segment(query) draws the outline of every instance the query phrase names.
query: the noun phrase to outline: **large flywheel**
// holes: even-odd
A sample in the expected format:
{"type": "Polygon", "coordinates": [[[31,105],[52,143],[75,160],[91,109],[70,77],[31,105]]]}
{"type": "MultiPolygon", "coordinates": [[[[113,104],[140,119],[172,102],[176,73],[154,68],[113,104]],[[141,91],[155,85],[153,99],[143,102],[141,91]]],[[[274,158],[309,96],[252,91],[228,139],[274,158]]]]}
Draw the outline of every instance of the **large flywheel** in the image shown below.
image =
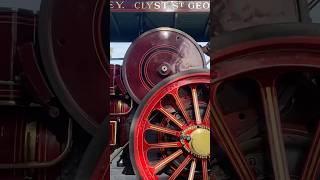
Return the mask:
{"type": "Polygon", "coordinates": [[[319,113],[320,101],[320,50],[320,37],[310,37],[305,30],[305,35],[271,38],[245,42],[231,46],[222,50],[215,51],[211,56],[215,60],[211,64],[212,71],[211,98],[212,109],[211,114],[211,125],[215,137],[211,140],[216,146],[212,149],[215,156],[213,167],[214,179],[279,179],[283,180],[290,179],[319,179],[320,151],[319,145],[320,137],[319,113]]]}
{"type": "Polygon", "coordinates": [[[211,172],[210,139],[209,108],[209,100],[208,96],[209,92],[210,74],[208,70],[193,70],[182,72],[167,78],[154,87],[143,100],[135,114],[131,128],[130,137],[130,151],[131,159],[137,175],[143,179],[158,179],[162,177],[173,179],[181,178],[182,179],[208,179],[211,172]]]}
{"type": "Polygon", "coordinates": [[[173,28],[161,27],[146,32],[137,38],[131,45],[126,53],[123,66],[122,73],[124,83],[127,90],[133,100],[139,103],[151,89],[161,81],[167,77],[174,74],[191,69],[202,69],[206,67],[204,55],[200,47],[192,37],[181,31],[173,28]]]}

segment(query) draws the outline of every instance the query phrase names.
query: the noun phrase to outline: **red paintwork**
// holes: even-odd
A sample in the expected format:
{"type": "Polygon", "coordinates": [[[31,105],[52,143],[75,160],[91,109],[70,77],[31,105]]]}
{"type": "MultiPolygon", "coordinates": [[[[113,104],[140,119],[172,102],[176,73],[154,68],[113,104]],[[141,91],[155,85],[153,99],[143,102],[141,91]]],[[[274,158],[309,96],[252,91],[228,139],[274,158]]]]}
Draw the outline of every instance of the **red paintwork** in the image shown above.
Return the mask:
{"type": "Polygon", "coordinates": [[[109,68],[110,73],[111,77],[110,90],[110,98],[109,107],[110,117],[110,121],[115,121],[117,122],[116,135],[117,144],[112,146],[111,147],[111,151],[120,147],[124,146],[128,141],[128,133],[129,135],[128,129],[129,123],[128,125],[127,119],[129,116],[133,107],[132,100],[128,96],[125,91],[122,90],[124,86],[121,79],[121,66],[119,65],[110,65],[109,68]]]}
{"type": "Polygon", "coordinates": [[[115,96],[111,96],[110,99],[110,121],[115,121],[118,123],[117,132],[117,146],[113,148],[117,148],[122,146],[126,143],[128,142],[128,128],[127,119],[132,109],[130,106],[130,100],[127,100],[123,98],[115,96]]]}
{"type": "Polygon", "coordinates": [[[123,96],[127,94],[127,92],[122,81],[121,76],[121,67],[120,65],[116,65],[110,64],[109,66],[110,80],[111,78],[109,87],[110,89],[110,95],[119,95],[123,96]]]}

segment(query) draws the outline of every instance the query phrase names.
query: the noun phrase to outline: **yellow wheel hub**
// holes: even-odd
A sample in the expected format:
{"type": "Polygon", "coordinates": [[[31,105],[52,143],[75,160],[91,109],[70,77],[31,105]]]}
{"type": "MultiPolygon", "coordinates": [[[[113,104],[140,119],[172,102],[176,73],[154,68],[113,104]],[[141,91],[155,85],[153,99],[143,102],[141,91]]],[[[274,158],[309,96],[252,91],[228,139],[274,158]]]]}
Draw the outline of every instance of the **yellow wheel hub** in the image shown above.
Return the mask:
{"type": "Polygon", "coordinates": [[[190,144],[191,150],[193,154],[202,158],[205,158],[210,156],[210,132],[208,129],[198,128],[191,133],[191,139],[190,144]]]}

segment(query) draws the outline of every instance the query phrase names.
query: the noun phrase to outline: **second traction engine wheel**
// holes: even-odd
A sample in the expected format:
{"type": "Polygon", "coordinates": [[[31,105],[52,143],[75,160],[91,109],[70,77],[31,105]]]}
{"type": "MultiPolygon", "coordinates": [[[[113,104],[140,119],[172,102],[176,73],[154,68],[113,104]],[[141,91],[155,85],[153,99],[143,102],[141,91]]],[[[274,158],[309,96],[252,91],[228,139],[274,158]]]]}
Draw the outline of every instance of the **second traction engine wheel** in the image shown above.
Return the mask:
{"type": "Polygon", "coordinates": [[[243,42],[239,45],[233,45],[232,47],[215,52],[211,57],[216,61],[210,65],[212,69],[211,98],[212,129],[215,134],[211,140],[219,147],[212,148],[216,158],[213,165],[214,179],[241,179],[245,180],[264,179],[279,179],[283,180],[296,179],[306,180],[313,179],[319,179],[320,155],[319,143],[320,139],[320,115],[319,111],[320,103],[319,87],[320,77],[320,50],[319,37],[300,36],[302,37],[276,37],[271,39],[255,40],[255,42],[243,42]]]}
{"type": "Polygon", "coordinates": [[[167,173],[169,179],[174,179],[178,178],[187,179],[208,179],[210,171],[210,144],[209,97],[209,92],[210,74],[208,70],[193,70],[182,72],[167,78],[161,82],[151,90],[140,105],[133,119],[130,135],[130,156],[137,175],[143,179],[158,179],[162,177],[161,173],[167,173]]]}

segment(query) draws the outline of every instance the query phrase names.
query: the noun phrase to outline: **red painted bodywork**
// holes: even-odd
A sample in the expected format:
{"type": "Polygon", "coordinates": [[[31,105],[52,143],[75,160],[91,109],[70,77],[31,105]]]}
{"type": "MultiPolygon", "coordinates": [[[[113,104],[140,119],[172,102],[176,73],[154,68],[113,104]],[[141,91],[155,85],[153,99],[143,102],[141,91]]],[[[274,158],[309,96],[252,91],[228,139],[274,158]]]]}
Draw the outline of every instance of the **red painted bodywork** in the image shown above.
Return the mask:
{"type": "Polygon", "coordinates": [[[134,104],[133,105],[132,99],[128,96],[126,92],[124,94],[122,90],[124,86],[121,79],[121,66],[119,65],[110,65],[109,68],[110,73],[112,81],[111,80],[110,89],[110,100],[109,105],[110,117],[110,121],[112,121],[116,124],[115,129],[114,129],[109,133],[115,132],[115,136],[114,137],[111,133],[110,138],[111,136],[110,141],[114,141],[117,143],[111,146],[111,151],[120,147],[124,146],[128,141],[129,127],[129,123],[127,120],[130,114],[135,112],[132,112],[134,104]]]}

